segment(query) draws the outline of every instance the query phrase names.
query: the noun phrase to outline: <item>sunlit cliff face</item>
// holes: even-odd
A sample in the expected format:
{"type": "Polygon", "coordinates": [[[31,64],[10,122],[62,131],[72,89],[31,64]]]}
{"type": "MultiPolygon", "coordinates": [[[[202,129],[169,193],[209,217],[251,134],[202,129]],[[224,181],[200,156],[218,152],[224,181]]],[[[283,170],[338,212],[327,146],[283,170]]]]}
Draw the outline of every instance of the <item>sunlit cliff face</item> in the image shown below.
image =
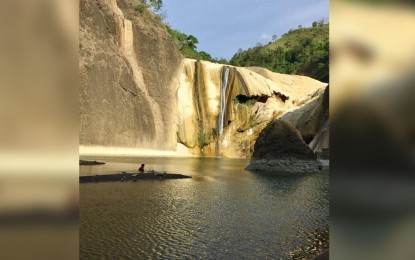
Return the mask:
{"type": "Polygon", "coordinates": [[[79,69],[80,87],[79,96],[80,102],[79,115],[80,119],[79,134],[79,142],[81,146],[81,152],[100,154],[107,147],[107,154],[118,154],[122,148],[137,149],[137,153],[150,150],[163,151],[171,151],[176,149],[176,101],[175,92],[177,88],[177,78],[183,58],[178,48],[169,37],[164,25],[137,12],[132,11],[134,7],[123,1],[110,0],[100,3],[86,0],[80,2],[80,54],[79,69]]]}
{"type": "Polygon", "coordinates": [[[132,2],[111,0],[98,5],[94,1],[86,0],[80,2],[80,59],[79,63],[80,77],[80,123],[79,140],[81,154],[130,154],[134,152],[141,155],[145,150],[157,155],[162,151],[167,155],[175,152],[179,155],[238,157],[249,157],[252,153],[254,143],[260,131],[274,118],[305,104],[316,97],[311,94],[327,85],[307,77],[274,73],[262,68],[240,68],[207,62],[184,59],[179,50],[168,34],[164,25],[133,10],[132,2]]]}
{"type": "Polygon", "coordinates": [[[179,77],[179,87],[177,91],[178,107],[178,143],[183,144],[192,154],[206,156],[241,157],[250,157],[254,148],[254,144],[259,134],[272,119],[280,117],[285,113],[295,109],[316,98],[315,92],[325,87],[326,84],[304,76],[286,75],[271,72],[265,69],[257,68],[242,68],[186,59],[179,77]]]}

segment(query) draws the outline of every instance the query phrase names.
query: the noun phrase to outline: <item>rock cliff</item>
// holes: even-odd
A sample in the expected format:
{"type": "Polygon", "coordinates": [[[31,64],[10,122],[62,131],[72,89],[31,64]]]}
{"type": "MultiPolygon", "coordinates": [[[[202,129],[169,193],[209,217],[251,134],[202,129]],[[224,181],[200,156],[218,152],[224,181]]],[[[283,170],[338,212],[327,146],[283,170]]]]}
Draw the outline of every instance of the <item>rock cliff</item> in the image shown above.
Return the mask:
{"type": "Polygon", "coordinates": [[[328,159],[329,155],[329,85],[325,89],[321,89],[312,94],[312,96],[318,96],[314,100],[289,113],[286,114],[281,118],[288,121],[292,124],[299,130],[304,140],[318,157],[324,159],[328,159]]]}
{"type": "Polygon", "coordinates": [[[134,10],[134,0],[80,0],[80,137],[81,153],[110,153],[117,148],[124,152],[127,148],[133,150],[132,154],[148,154],[149,150],[169,152],[173,155],[188,154],[200,156],[248,157],[252,154],[256,139],[269,122],[318,99],[326,84],[307,77],[274,73],[262,68],[243,68],[188,59],[184,59],[179,50],[166,31],[166,27],[149,12],[139,12],[134,10]]]}
{"type": "Polygon", "coordinates": [[[259,134],[270,121],[281,116],[287,112],[296,109],[301,105],[315,99],[317,95],[313,96],[311,93],[324,89],[325,84],[307,77],[277,74],[264,69],[254,68],[243,68],[186,59],[179,80],[179,88],[177,93],[178,103],[178,142],[184,144],[194,155],[232,157],[250,157],[259,134]]]}
{"type": "Polygon", "coordinates": [[[299,108],[291,112],[289,112],[281,118],[289,122],[299,130],[303,138],[306,143],[310,143],[324,125],[328,121],[329,115],[329,87],[327,86],[326,88],[320,89],[310,94],[310,97],[316,98],[310,102],[306,103],[303,101],[299,101],[299,108]]]}
{"type": "Polygon", "coordinates": [[[132,2],[124,0],[80,0],[80,7],[80,111],[80,145],[86,147],[102,146],[107,148],[114,147],[124,147],[159,150],[171,150],[176,148],[176,137],[174,133],[176,104],[175,92],[182,56],[161,24],[155,20],[134,11],[132,2]]]}

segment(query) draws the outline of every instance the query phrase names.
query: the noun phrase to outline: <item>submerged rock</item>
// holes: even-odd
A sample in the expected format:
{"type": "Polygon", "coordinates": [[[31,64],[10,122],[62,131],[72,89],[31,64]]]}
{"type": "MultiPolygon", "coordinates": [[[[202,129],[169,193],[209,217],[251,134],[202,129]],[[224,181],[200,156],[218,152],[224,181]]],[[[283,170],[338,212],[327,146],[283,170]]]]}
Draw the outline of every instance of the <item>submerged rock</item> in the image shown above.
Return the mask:
{"type": "Polygon", "coordinates": [[[106,163],[93,160],[95,161],[84,160],[79,160],[79,165],[102,165],[106,163]]]}
{"type": "Polygon", "coordinates": [[[271,122],[267,126],[260,134],[258,140],[256,141],[253,156],[251,162],[246,169],[256,171],[298,172],[315,172],[319,171],[319,165],[313,152],[302,138],[298,130],[285,120],[278,119],[271,122]]]}

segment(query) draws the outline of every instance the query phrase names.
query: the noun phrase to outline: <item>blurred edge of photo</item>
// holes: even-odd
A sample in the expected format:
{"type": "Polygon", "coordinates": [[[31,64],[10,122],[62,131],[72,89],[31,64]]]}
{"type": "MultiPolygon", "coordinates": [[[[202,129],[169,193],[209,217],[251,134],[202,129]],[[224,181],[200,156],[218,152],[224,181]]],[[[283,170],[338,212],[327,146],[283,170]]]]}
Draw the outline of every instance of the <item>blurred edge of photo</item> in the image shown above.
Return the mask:
{"type": "MultiPolygon", "coordinates": [[[[330,66],[331,174],[330,180],[331,198],[331,245],[330,254],[333,259],[414,259],[415,248],[411,245],[415,231],[414,201],[415,197],[414,181],[415,101],[414,77],[415,35],[415,10],[407,4],[394,1],[349,1],[331,0],[330,15],[330,66]]],[[[0,258],[67,259],[77,258],[79,241],[77,228],[78,204],[78,1],[41,0],[37,1],[19,0],[15,1],[2,1],[0,11],[0,25],[4,36],[0,41],[0,188],[0,258]]]]}
{"type": "Polygon", "coordinates": [[[331,216],[330,233],[330,256],[334,259],[414,259],[415,250],[411,243],[415,233],[414,203],[415,199],[415,172],[414,168],[415,156],[415,83],[415,9],[405,2],[391,1],[335,1],[330,1],[330,117],[331,125],[330,212],[331,216]]]}
{"type": "Polygon", "coordinates": [[[0,40],[0,208],[0,259],[78,259],[78,181],[78,89],[78,1],[46,0],[33,1],[27,0],[5,1],[0,2],[0,26],[3,36],[0,40]]]}

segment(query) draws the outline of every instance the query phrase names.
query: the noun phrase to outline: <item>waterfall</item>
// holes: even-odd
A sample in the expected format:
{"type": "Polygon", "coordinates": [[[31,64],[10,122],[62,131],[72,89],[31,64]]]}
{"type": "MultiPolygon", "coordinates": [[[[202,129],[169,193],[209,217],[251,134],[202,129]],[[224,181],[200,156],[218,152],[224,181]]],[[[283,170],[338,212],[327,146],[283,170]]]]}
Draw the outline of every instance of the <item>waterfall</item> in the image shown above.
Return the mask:
{"type": "Polygon", "coordinates": [[[224,124],[224,120],[226,108],[226,92],[229,74],[229,68],[227,67],[225,67],[222,77],[221,88],[220,94],[221,98],[220,105],[220,111],[218,121],[218,136],[221,136],[223,132],[224,124]]]}

